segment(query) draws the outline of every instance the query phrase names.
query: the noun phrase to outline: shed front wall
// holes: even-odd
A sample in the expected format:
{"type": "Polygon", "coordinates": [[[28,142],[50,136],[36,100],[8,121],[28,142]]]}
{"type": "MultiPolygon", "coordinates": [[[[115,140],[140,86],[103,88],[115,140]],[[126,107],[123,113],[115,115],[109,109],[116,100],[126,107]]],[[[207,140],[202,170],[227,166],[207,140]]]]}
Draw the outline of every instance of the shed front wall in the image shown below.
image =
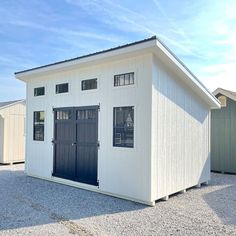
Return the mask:
{"type": "MultiPolygon", "coordinates": [[[[211,169],[214,171],[227,172],[232,173],[236,173],[236,115],[236,102],[231,99],[227,97],[226,103],[226,107],[223,107],[219,110],[212,110],[211,119],[211,148],[212,152],[211,157],[211,169]]],[[[216,97],[218,98],[221,94],[218,94],[216,97]]]]}
{"type": "Polygon", "coordinates": [[[0,142],[0,148],[2,155],[0,153],[0,162],[3,163],[8,163],[19,162],[24,161],[25,157],[25,119],[26,113],[25,104],[23,103],[17,103],[19,104],[12,105],[7,107],[0,110],[0,137],[1,135],[0,142]]]}
{"type": "Polygon", "coordinates": [[[209,144],[210,118],[210,108],[197,96],[192,92],[190,88],[183,84],[172,69],[167,67],[160,61],[153,57],[153,74],[152,97],[152,200],[156,200],[206,181],[210,180],[210,148],[209,144]]]}
{"type": "MultiPolygon", "coordinates": [[[[100,143],[100,147],[98,153],[98,170],[99,190],[116,195],[122,196],[147,202],[151,200],[150,171],[151,153],[150,149],[151,141],[151,67],[151,54],[134,57],[108,63],[100,64],[57,73],[52,73],[45,76],[31,78],[27,84],[27,119],[26,172],[30,175],[48,179],[55,180],[52,176],[53,166],[53,146],[51,142],[53,138],[54,121],[53,120],[53,108],[64,107],[75,107],[96,105],[100,105],[100,109],[98,121],[98,134],[100,143]],[[113,107],[118,107],[121,106],[134,106],[134,148],[129,148],[113,147],[113,107]],[[45,111],[45,128],[44,141],[33,141],[33,111],[45,111]],[[135,85],[114,87],[114,75],[129,72],[135,72],[135,85]],[[98,78],[98,90],[81,91],[81,80],[98,78]],[[55,84],[69,82],[69,94],[55,94],[55,84]],[[35,87],[40,87],[45,86],[46,96],[34,97],[33,91],[35,87]]],[[[65,183],[67,181],[59,180],[65,183]]]]}

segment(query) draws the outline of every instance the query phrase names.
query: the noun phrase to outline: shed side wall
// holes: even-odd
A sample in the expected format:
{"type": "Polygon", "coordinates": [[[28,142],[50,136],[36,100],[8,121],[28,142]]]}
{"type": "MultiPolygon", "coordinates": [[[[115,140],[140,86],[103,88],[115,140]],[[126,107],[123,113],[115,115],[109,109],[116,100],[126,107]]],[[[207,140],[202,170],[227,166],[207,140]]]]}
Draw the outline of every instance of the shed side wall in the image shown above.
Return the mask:
{"type": "Polygon", "coordinates": [[[4,118],[2,113],[0,110],[0,163],[3,163],[3,159],[4,147],[4,118]]]}
{"type": "MultiPolygon", "coordinates": [[[[227,97],[226,106],[227,107],[223,107],[219,110],[212,110],[211,123],[212,126],[211,131],[211,148],[212,152],[211,157],[211,169],[214,171],[227,172],[232,173],[236,173],[236,115],[236,102],[231,99],[227,97]]],[[[218,97],[222,94],[218,94],[217,97],[218,97]]]]}
{"type": "Polygon", "coordinates": [[[4,153],[2,161],[2,163],[8,163],[24,161],[25,159],[25,127],[24,129],[25,122],[25,118],[26,114],[25,109],[25,104],[23,103],[19,103],[5,108],[1,110],[1,113],[3,117],[4,123],[4,153]]]}
{"type": "Polygon", "coordinates": [[[154,57],[153,60],[153,75],[152,98],[152,187],[152,199],[158,199],[206,181],[210,180],[210,142],[209,138],[210,126],[210,111],[208,106],[185,85],[181,83],[179,79],[171,69],[165,67],[165,65],[154,57]]]}

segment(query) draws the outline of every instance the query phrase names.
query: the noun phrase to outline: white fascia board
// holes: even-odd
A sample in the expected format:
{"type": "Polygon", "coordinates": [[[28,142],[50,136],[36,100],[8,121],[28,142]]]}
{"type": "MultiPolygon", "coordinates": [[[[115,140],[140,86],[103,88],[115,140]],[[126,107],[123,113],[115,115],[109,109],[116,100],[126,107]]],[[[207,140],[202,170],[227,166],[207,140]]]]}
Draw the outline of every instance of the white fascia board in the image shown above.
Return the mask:
{"type": "Polygon", "coordinates": [[[85,65],[90,63],[93,64],[109,61],[113,59],[120,59],[124,58],[124,55],[137,55],[145,51],[150,51],[151,53],[152,48],[155,47],[155,39],[149,41],[117,49],[102,53],[100,53],[93,55],[89,56],[89,55],[85,57],[58,63],[57,64],[47,65],[43,67],[36,68],[31,70],[20,73],[15,74],[15,77],[18,79],[26,82],[31,76],[40,75],[49,72],[57,71],[66,70],[73,68],[80,65],[85,65]]]}
{"type": "Polygon", "coordinates": [[[185,81],[186,83],[190,81],[191,83],[191,85],[196,92],[201,96],[203,96],[207,99],[204,100],[208,101],[208,103],[212,109],[216,109],[215,108],[219,109],[221,106],[219,102],[211,92],[197,79],[195,75],[193,75],[187,67],[172,53],[171,53],[169,49],[165,46],[158,40],[156,40],[156,46],[157,44],[156,51],[157,58],[160,54],[160,50],[163,54],[163,55],[167,57],[170,61],[170,62],[174,63],[175,67],[178,68],[181,73],[186,76],[181,77],[181,79],[189,80],[189,81],[185,81]]]}

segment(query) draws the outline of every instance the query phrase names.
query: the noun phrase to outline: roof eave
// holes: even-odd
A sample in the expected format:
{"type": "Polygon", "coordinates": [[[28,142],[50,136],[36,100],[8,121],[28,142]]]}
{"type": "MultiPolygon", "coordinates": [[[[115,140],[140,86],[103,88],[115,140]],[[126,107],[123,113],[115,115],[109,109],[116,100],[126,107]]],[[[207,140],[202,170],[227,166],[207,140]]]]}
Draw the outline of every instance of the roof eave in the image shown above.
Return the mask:
{"type": "Polygon", "coordinates": [[[26,100],[24,99],[20,100],[14,102],[1,107],[0,106],[0,110],[4,109],[11,106],[15,105],[19,103],[26,102],[26,100]]]}
{"type": "Polygon", "coordinates": [[[192,86],[198,88],[199,92],[201,92],[200,94],[206,98],[205,100],[206,100],[209,105],[211,109],[219,109],[221,106],[219,102],[215,97],[199,80],[184,64],[165,44],[158,39],[157,38],[156,43],[157,47],[156,48],[157,50],[161,50],[166,57],[170,60],[170,62],[174,64],[191,82],[192,86]]]}

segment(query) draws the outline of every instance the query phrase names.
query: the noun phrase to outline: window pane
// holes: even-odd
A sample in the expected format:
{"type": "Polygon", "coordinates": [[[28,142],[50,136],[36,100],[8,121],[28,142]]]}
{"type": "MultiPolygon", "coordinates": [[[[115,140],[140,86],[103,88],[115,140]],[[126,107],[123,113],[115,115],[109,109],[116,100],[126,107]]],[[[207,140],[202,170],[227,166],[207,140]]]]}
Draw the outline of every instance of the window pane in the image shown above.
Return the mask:
{"type": "Polygon", "coordinates": [[[130,72],[132,73],[128,73],[117,75],[114,76],[114,86],[123,86],[127,85],[134,84],[134,72],[130,72]]]}
{"type": "Polygon", "coordinates": [[[134,107],[115,107],[113,113],[113,146],[126,147],[133,147],[134,145],[134,107]]]}
{"type": "Polygon", "coordinates": [[[56,87],[56,94],[62,93],[66,93],[70,90],[69,89],[68,83],[64,83],[62,84],[57,84],[56,87]]]}
{"type": "Polygon", "coordinates": [[[97,79],[91,79],[89,80],[83,80],[82,83],[82,90],[86,90],[97,89],[97,79]]]}
{"type": "Polygon", "coordinates": [[[96,110],[91,110],[87,109],[89,110],[81,110],[77,111],[77,119],[80,120],[92,119],[96,119],[96,110]]]}
{"type": "Polygon", "coordinates": [[[71,115],[72,117],[71,112],[72,111],[57,111],[56,114],[56,119],[59,120],[66,120],[71,119],[71,115]]]}
{"type": "Polygon", "coordinates": [[[33,126],[34,124],[33,131],[34,129],[33,139],[39,141],[43,141],[44,139],[44,121],[45,119],[44,114],[45,116],[44,111],[38,111],[34,112],[34,122],[33,126]]]}
{"type": "Polygon", "coordinates": [[[34,96],[41,96],[45,95],[45,87],[37,87],[39,88],[34,88],[34,96]]]}

